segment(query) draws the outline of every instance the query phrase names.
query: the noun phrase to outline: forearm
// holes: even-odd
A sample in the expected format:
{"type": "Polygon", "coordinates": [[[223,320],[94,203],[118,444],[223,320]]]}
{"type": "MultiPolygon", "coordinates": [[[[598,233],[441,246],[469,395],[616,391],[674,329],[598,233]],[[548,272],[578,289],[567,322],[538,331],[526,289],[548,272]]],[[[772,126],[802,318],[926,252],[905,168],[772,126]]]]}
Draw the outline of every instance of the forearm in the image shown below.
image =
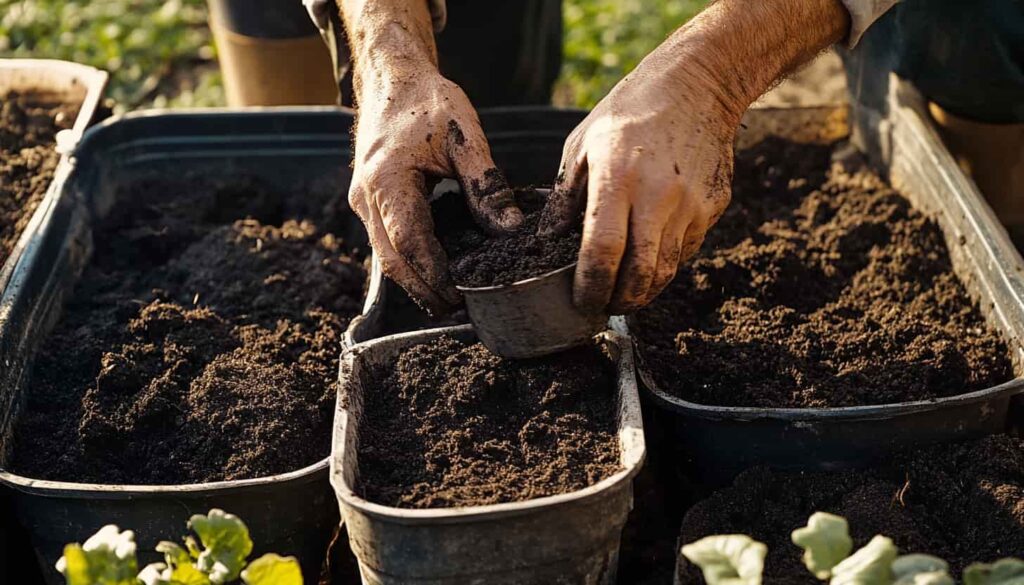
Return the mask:
{"type": "Polygon", "coordinates": [[[425,67],[437,70],[437,51],[434,39],[431,14],[426,0],[337,0],[350,44],[354,70],[354,82],[356,94],[360,94],[364,85],[378,83],[395,78],[401,79],[414,74],[425,67]]]}
{"type": "Polygon", "coordinates": [[[709,78],[709,86],[721,91],[716,97],[729,113],[738,116],[776,81],[827,47],[843,39],[850,27],[849,14],[839,0],[718,0],[673,34],[640,64],[639,71],[658,71],[677,76],[684,72],[691,78],[695,74],[709,78]]]}

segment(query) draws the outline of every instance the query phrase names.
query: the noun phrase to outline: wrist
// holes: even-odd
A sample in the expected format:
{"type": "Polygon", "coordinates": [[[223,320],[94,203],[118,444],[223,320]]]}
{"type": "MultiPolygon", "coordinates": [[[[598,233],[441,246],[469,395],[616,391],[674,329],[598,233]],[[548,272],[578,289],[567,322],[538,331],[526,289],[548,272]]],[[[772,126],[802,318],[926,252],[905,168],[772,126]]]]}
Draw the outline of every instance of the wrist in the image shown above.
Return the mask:
{"type": "Polygon", "coordinates": [[[738,121],[747,107],[765,92],[779,79],[826,48],[844,37],[849,27],[849,15],[838,0],[718,0],[678,30],[642,63],[641,68],[649,61],[654,68],[684,80],[684,84],[695,84],[710,94],[723,110],[738,121]]]}
{"type": "Polygon", "coordinates": [[[357,96],[365,90],[383,89],[395,83],[409,83],[417,79],[417,75],[437,70],[437,55],[431,19],[426,2],[408,2],[404,0],[339,0],[353,61],[353,76],[357,96]]]}

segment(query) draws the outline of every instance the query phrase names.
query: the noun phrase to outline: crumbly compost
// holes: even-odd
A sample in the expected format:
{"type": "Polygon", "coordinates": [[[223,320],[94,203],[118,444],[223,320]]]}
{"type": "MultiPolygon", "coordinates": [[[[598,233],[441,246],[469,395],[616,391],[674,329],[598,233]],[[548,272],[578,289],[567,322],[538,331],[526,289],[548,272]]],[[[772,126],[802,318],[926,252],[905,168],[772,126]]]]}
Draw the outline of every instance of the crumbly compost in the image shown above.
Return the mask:
{"type": "Polygon", "coordinates": [[[575,263],[579,251],[582,234],[581,227],[577,226],[566,233],[553,236],[538,236],[537,231],[545,199],[532,188],[515,190],[517,204],[524,213],[524,223],[514,234],[503,236],[490,236],[473,220],[460,195],[453,193],[443,195],[433,206],[436,231],[449,260],[450,271],[456,284],[468,287],[480,287],[504,285],[537,276],[575,263]]]}
{"type": "Polygon", "coordinates": [[[70,128],[74,120],[75,108],[64,104],[43,104],[26,95],[9,92],[0,101],[0,266],[5,262],[52,181],[59,159],[55,146],[55,134],[63,129],[70,128]]]}
{"type": "Polygon", "coordinates": [[[392,366],[368,373],[363,381],[364,411],[360,421],[359,481],[357,489],[363,497],[378,503],[406,508],[435,508],[482,505],[525,500],[580,490],[616,473],[621,467],[617,435],[615,369],[609,358],[595,347],[584,347],[548,357],[514,361],[491,354],[482,344],[466,344],[447,336],[403,350],[392,366]]]}
{"type": "MultiPolygon", "coordinates": [[[[991,562],[1007,556],[1024,557],[1024,439],[998,434],[972,442],[928,448],[903,454],[888,466],[868,470],[825,473],[782,473],[759,467],[741,474],[730,487],[720,490],[690,509],[684,517],[679,541],[686,544],[713,534],[744,533],[768,545],[764,582],[783,585],[811,585],[819,583],[803,566],[800,549],[789,540],[792,530],[805,525],[809,516],[818,510],[846,517],[856,548],[865,545],[876,533],[891,537],[902,553],[927,553],[946,559],[955,578],[971,562],[991,562]]],[[[693,566],[682,574],[683,585],[703,583],[698,570],[693,566]]]]}
{"type": "Polygon", "coordinates": [[[1006,343],[986,322],[953,271],[948,251],[938,225],[914,208],[856,157],[832,163],[833,147],[795,144],[773,137],[737,155],[732,203],[694,260],[683,267],[663,295],[637,314],[632,327],[639,339],[645,363],[662,389],[687,400],[708,405],[771,407],[834,407],[932,399],[987,388],[1014,377],[1006,343]]]}
{"type": "Polygon", "coordinates": [[[32,372],[26,407],[16,427],[12,469],[29,477],[102,483],[167,484],[243,479],[291,471],[316,462],[328,453],[336,382],[336,361],[346,325],[359,312],[366,279],[361,250],[322,226],[337,226],[341,210],[329,203],[341,193],[341,186],[284,193],[249,177],[223,181],[204,178],[162,179],[138,179],[126,186],[112,215],[97,229],[95,253],[66,308],[63,317],[38,354],[32,372]]]}

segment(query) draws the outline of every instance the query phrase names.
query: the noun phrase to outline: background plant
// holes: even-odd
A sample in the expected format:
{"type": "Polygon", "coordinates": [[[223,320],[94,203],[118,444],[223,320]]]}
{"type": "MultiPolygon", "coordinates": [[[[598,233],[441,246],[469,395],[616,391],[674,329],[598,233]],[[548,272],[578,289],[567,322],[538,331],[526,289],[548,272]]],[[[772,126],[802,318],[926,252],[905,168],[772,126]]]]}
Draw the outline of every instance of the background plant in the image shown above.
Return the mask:
{"type": "MultiPolygon", "coordinates": [[[[948,564],[942,559],[927,554],[911,554],[901,555],[891,539],[877,534],[867,545],[851,553],[853,545],[845,518],[817,511],[810,517],[806,526],[793,531],[791,538],[794,544],[804,549],[803,560],[806,567],[816,578],[832,585],[955,585],[948,571],[948,564]]],[[[745,535],[714,535],[684,546],[681,552],[688,560],[700,568],[708,585],[761,585],[767,546],[745,535]]],[[[1024,585],[1024,560],[1007,558],[991,563],[976,563],[965,568],[963,577],[965,585],[1024,585]]]]}
{"type": "MultiPolygon", "coordinates": [[[[212,37],[207,24],[206,0],[0,0],[0,57],[55,58],[79,62],[106,69],[112,73],[108,94],[118,102],[120,110],[148,107],[180,107],[222,105],[225,100],[212,37]]],[[[611,87],[671,32],[705,5],[707,0],[565,0],[565,62],[556,92],[556,103],[592,107],[611,87]]]]}
{"type": "Polygon", "coordinates": [[[246,562],[254,547],[247,526],[236,516],[214,508],[206,515],[193,515],[188,526],[196,534],[185,537],[184,546],[168,541],[160,542],[155,549],[164,555],[164,562],[150,564],[139,572],[133,531],[122,531],[115,525],[106,525],[83,544],[67,544],[57,566],[68,585],[216,585],[238,581],[246,585],[302,585],[303,581],[299,565],[296,559],[269,553],[251,562],[246,562]]]}

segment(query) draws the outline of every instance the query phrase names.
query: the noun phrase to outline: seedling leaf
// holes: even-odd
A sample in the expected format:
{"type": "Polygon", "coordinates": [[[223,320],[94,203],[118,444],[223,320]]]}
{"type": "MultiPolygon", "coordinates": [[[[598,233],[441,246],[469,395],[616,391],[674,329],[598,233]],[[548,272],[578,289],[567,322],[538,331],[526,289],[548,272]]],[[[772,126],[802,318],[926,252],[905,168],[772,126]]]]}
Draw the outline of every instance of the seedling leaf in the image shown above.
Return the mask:
{"type": "Polygon", "coordinates": [[[700,568],[708,585],[761,585],[764,562],[767,552],[767,546],[744,535],[720,535],[707,537],[682,547],[682,554],[700,568]]]}
{"type": "Polygon", "coordinates": [[[892,564],[892,570],[895,581],[894,585],[956,585],[948,573],[948,565],[944,560],[930,555],[920,554],[910,554],[897,557],[892,564]]]}
{"type": "Polygon", "coordinates": [[[877,534],[869,543],[835,566],[832,571],[830,585],[889,585],[893,583],[893,577],[892,564],[896,558],[898,551],[891,539],[877,534]]]}
{"type": "Polygon", "coordinates": [[[827,580],[831,575],[832,569],[841,561],[849,556],[853,548],[853,543],[850,537],[847,521],[841,517],[822,512],[816,512],[808,520],[807,526],[794,530],[791,535],[792,542],[804,549],[803,560],[806,567],[820,580],[827,580]]]}
{"type": "Polygon", "coordinates": [[[248,566],[241,574],[242,582],[247,585],[303,585],[303,580],[299,563],[294,557],[283,557],[271,553],[266,554],[252,562],[248,566]]]}
{"type": "Polygon", "coordinates": [[[990,564],[982,563],[975,563],[967,567],[964,571],[964,579],[965,585],[1024,585],[1024,560],[1013,558],[1004,558],[990,564]]]}
{"type": "Polygon", "coordinates": [[[64,574],[66,585],[135,585],[137,571],[136,548],[133,531],[121,532],[116,525],[106,525],[81,545],[76,543],[65,546],[63,555],[56,565],[57,570],[64,574]]]}
{"type": "Polygon", "coordinates": [[[208,515],[193,515],[189,522],[190,527],[196,532],[204,548],[195,563],[198,569],[209,576],[211,583],[217,585],[237,579],[245,564],[245,560],[252,551],[253,545],[247,527],[238,517],[213,508],[208,515]]]}

